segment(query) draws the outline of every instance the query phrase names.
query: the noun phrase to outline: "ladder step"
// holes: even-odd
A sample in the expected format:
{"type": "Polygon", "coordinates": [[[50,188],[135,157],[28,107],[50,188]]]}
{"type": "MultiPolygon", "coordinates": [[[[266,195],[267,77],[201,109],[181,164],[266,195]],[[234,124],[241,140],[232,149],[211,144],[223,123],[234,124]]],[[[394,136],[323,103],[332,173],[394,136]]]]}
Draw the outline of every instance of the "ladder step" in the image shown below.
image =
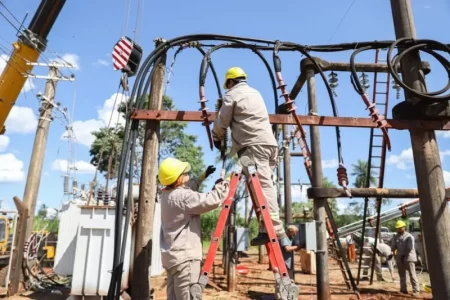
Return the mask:
{"type": "Polygon", "coordinates": [[[372,156],[372,158],[382,158],[382,156],[372,156]]]}
{"type": "Polygon", "coordinates": [[[381,148],[384,146],[380,145],[372,145],[372,147],[377,148],[381,148]]]}
{"type": "Polygon", "coordinates": [[[372,136],[377,137],[385,137],[383,135],[379,135],[375,134],[372,136]]]}
{"type": "Polygon", "coordinates": [[[379,166],[371,166],[371,168],[378,169],[382,168],[379,166]]]}
{"type": "Polygon", "coordinates": [[[376,83],[386,84],[390,82],[387,81],[376,81],[376,83]]]}
{"type": "Polygon", "coordinates": [[[376,103],[376,105],[386,106],[386,103],[376,103]]]}

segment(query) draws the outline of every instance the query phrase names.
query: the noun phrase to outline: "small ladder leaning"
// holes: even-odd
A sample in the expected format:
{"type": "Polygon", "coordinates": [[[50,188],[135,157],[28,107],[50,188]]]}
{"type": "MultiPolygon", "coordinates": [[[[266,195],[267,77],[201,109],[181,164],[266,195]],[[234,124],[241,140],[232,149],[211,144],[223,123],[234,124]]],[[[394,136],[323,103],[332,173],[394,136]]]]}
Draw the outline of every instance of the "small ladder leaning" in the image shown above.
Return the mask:
{"type": "Polygon", "coordinates": [[[269,241],[266,245],[267,251],[275,278],[277,291],[280,295],[282,299],[291,300],[297,299],[299,292],[299,288],[293,283],[289,277],[278,240],[270,217],[268,204],[265,199],[256,169],[252,162],[245,162],[241,161],[245,166],[237,166],[231,177],[229,193],[222,205],[222,208],[203,267],[202,268],[198,283],[190,286],[190,294],[193,299],[201,299],[202,293],[208,282],[208,278],[211,272],[220,241],[222,236],[227,218],[228,217],[241,176],[242,168],[247,168],[249,178],[247,181],[248,188],[252,201],[254,210],[258,218],[262,217],[269,237],[269,241]]]}

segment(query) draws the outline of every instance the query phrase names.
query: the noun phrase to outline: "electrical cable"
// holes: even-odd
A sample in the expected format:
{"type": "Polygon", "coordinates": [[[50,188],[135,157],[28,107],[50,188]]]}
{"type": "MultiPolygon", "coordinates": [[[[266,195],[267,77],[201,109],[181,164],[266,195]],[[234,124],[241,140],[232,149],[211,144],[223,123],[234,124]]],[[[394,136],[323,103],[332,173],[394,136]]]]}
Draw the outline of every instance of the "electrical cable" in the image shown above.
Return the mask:
{"type": "MultiPolygon", "coordinates": [[[[179,46],[184,43],[204,41],[220,41],[224,42],[235,43],[231,48],[251,48],[260,51],[299,51],[305,54],[311,51],[320,52],[334,52],[352,50],[358,49],[369,46],[374,48],[387,48],[391,46],[395,48],[397,45],[392,46],[395,41],[382,41],[350,43],[330,45],[321,45],[309,46],[287,42],[282,43],[270,40],[258,39],[223,35],[205,34],[195,34],[178,37],[161,43],[145,58],[137,73],[130,98],[129,106],[130,110],[126,113],[126,118],[122,148],[122,154],[120,158],[117,191],[116,223],[115,234],[114,254],[113,271],[110,289],[108,293],[108,299],[112,299],[114,291],[119,290],[120,292],[120,287],[115,286],[118,281],[116,278],[122,274],[122,266],[120,262],[121,253],[120,249],[127,240],[121,240],[120,232],[122,221],[122,215],[123,205],[122,200],[124,192],[124,182],[126,178],[126,166],[128,163],[133,164],[133,160],[130,159],[130,154],[137,138],[137,129],[130,117],[133,109],[142,109],[145,100],[143,96],[143,92],[148,90],[151,84],[151,79],[154,69],[163,54],[171,48],[179,46]]],[[[435,50],[439,50],[448,52],[448,45],[427,42],[426,45],[433,46],[435,50]]],[[[415,44],[410,41],[401,42],[403,47],[419,45],[422,40],[416,40],[415,44]]],[[[274,59],[275,71],[277,71],[277,64],[274,59]]],[[[320,72],[320,67],[318,70],[324,80],[324,74],[320,72]]],[[[333,112],[337,114],[337,109],[334,107],[333,112]]],[[[342,155],[338,153],[342,162],[342,155]]],[[[125,224],[125,231],[127,227],[129,224],[125,224]]],[[[329,92],[329,86],[326,85],[329,92]]]]}
{"type": "Polygon", "coordinates": [[[420,99],[434,102],[450,100],[450,94],[438,96],[446,92],[450,89],[450,62],[433,50],[439,50],[450,54],[450,48],[449,46],[434,40],[416,40],[408,38],[402,38],[395,41],[389,46],[387,54],[387,64],[390,72],[396,83],[413,95],[420,99]],[[420,92],[405,84],[398,74],[394,67],[400,62],[405,55],[418,51],[422,51],[429,54],[438,60],[445,69],[449,78],[447,85],[441,90],[433,92],[420,92]],[[399,53],[396,57],[392,58],[392,52],[396,47],[400,49],[399,53]],[[408,46],[403,46],[407,42],[411,44],[408,46]]]}

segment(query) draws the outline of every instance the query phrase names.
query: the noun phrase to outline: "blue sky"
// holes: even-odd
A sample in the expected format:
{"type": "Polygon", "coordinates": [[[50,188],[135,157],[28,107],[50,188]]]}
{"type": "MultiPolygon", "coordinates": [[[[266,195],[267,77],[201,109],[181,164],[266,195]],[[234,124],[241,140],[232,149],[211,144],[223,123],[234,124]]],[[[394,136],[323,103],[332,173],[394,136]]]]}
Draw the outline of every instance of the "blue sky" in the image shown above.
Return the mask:
{"type": "MultiPolygon", "coordinates": [[[[63,71],[68,76],[72,71],[76,77],[76,82],[59,82],[55,98],[74,115],[74,129],[77,139],[71,151],[68,143],[61,139],[65,131],[64,122],[60,120],[62,114],[54,113],[58,117],[51,125],[38,201],[52,207],[59,207],[63,197],[63,177],[68,160],[73,160],[78,168],[76,176],[79,183],[86,183],[93,178],[93,168],[89,163],[89,143],[93,140],[89,132],[98,128],[108,122],[120,75],[112,69],[111,49],[123,33],[122,24],[124,1],[103,1],[67,1],[48,38],[48,49],[41,58],[42,63],[63,58],[77,68],[63,71]]],[[[144,1],[143,20],[138,32],[137,41],[144,49],[144,55],[148,55],[154,47],[153,39],[157,37],[170,38],[193,33],[213,33],[292,41],[304,44],[319,44],[390,39],[395,39],[389,1],[361,0],[321,1],[280,1],[276,7],[273,1],[240,1],[216,2],[170,1],[144,1]],[[341,20],[351,4],[347,17],[341,20]],[[336,33],[336,27],[343,21],[336,33]]],[[[35,96],[36,92],[43,91],[45,83],[41,78],[29,82],[20,95],[7,123],[7,134],[0,138],[0,194],[4,207],[12,208],[12,197],[16,195],[22,198],[34,136],[38,103],[35,96]]],[[[180,110],[198,110],[198,75],[202,56],[194,50],[186,49],[178,56],[167,92],[180,110]]],[[[265,98],[269,112],[274,111],[270,80],[262,64],[254,54],[241,50],[222,50],[213,54],[212,58],[221,79],[228,66],[238,65],[244,68],[249,77],[249,84],[258,89],[265,98]]],[[[416,184],[408,131],[391,131],[392,152],[388,154],[385,186],[395,188],[415,188],[416,184]]],[[[443,28],[449,28],[450,2],[443,0],[412,0],[418,37],[448,42],[448,34],[443,28]]],[[[349,173],[357,159],[368,159],[369,129],[352,129],[342,128],[344,161],[349,173]]],[[[337,103],[340,115],[366,117],[365,105],[350,85],[348,73],[340,73],[337,103]]],[[[321,138],[324,175],[336,183],[336,154],[334,128],[321,128],[321,138]]],[[[300,54],[295,53],[282,53],[283,78],[291,89],[299,73],[300,54]]],[[[40,1],[2,1],[21,20],[27,10],[30,15],[24,24],[28,24],[40,1]]],[[[0,49],[10,50],[16,31],[0,16],[0,49]]],[[[209,150],[203,127],[199,124],[189,124],[189,131],[199,135],[199,144],[205,147],[205,165],[213,164],[216,153],[209,150]]],[[[445,84],[446,73],[432,61],[433,72],[427,77],[429,90],[439,89],[445,84]]],[[[450,133],[438,135],[444,170],[450,170],[450,133]]],[[[323,85],[318,77],[319,115],[332,115],[329,100],[323,85]]],[[[293,158],[292,175],[293,181],[308,181],[301,158],[293,158]]],[[[209,75],[206,87],[207,98],[212,102],[208,106],[212,108],[217,96],[213,80],[209,75]]],[[[320,55],[324,60],[349,61],[350,52],[320,55]]],[[[133,37],[137,1],[132,2],[127,36],[133,37]]],[[[307,113],[306,91],[297,96],[298,114],[307,113]]],[[[358,55],[359,62],[374,62],[374,52],[358,55]]],[[[293,187],[294,201],[301,200],[299,187],[293,187]]],[[[33,73],[43,75],[48,72],[44,67],[35,67],[33,73]]],[[[399,101],[392,90],[390,101],[390,108],[399,101]]],[[[450,184],[450,172],[445,171],[446,183],[450,184]]],[[[172,50],[168,57],[169,64],[174,54],[172,50]]],[[[0,67],[4,67],[5,61],[0,58],[0,67]]],[[[266,55],[271,63],[271,52],[266,55]]],[[[5,59],[8,53],[0,52],[5,59]]]]}

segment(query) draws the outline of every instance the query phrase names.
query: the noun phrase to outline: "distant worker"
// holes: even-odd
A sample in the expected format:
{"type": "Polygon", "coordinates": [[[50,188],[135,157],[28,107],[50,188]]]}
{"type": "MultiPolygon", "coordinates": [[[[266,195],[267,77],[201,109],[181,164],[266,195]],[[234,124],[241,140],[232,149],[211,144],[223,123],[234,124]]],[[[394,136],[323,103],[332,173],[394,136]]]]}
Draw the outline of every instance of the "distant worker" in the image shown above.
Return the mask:
{"type": "Polygon", "coordinates": [[[415,263],[417,262],[417,258],[416,251],[414,245],[414,237],[410,233],[406,232],[406,224],[402,220],[398,220],[395,227],[397,232],[393,237],[391,241],[391,247],[392,251],[396,252],[395,257],[400,279],[400,292],[407,294],[406,271],[408,272],[413,290],[413,295],[416,296],[419,294],[419,285],[415,269],[415,263]]]}
{"type": "Polygon", "coordinates": [[[161,194],[161,252],[162,264],[167,274],[167,300],[190,300],[189,288],[193,284],[198,282],[201,269],[202,251],[201,236],[200,215],[216,208],[225,200],[229,189],[228,181],[217,180],[212,191],[205,193],[198,192],[202,182],[216,170],[213,166],[209,166],[200,178],[194,179],[189,179],[190,164],[173,158],[167,158],[161,162],[158,175],[161,185],[165,186],[161,194]]]}
{"type": "Polygon", "coordinates": [[[295,237],[297,234],[298,230],[297,226],[293,225],[289,225],[287,228],[287,235],[288,239],[282,239],[280,242],[282,253],[288,272],[290,279],[295,281],[294,272],[294,251],[297,251],[301,249],[299,242],[295,237]]]}
{"type": "MultiPolygon", "coordinates": [[[[246,157],[256,164],[258,175],[263,191],[264,195],[269,207],[270,214],[278,240],[279,239],[287,238],[283,225],[279,215],[279,209],[272,179],[272,174],[277,162],[278,149],[277,142],[273,134],[269,120],[268,112],[263,98],[259,92],[248,85],[246,73],[240,67],[232,67],[227,72],[225,76],[224,88],[228,90],[224,96],[222,105],[217,115],[212,132],[215,147],[221,149],[221,141],[226,133],[228,126],[231,130],[232,142],[231,156],[237,153],[239,159],[246,157]]],[[[261,218],[259,233],[251,242],[251,246],[264,245],[269,241],[268,235],[261,218]]],[[[243,169],[244,174],[248,174],[246,168],[243,169]]]]}
{"type": "MultiPolygon", "coordinates": [[[[383,277],[382,272],[381,258],[385,258],[387,261],[387,265],[393,282],[395,280],[394,273],[393,258],[393,254],[390,246],[384,243],[377,243],[376,255],[375,264],[375,269],[377,276],[377,280],[380,281],[385,281],[383,277]]],[[[370,256],[372,255],[374,247],[374,245],[372,245],[370,256]]]]}

